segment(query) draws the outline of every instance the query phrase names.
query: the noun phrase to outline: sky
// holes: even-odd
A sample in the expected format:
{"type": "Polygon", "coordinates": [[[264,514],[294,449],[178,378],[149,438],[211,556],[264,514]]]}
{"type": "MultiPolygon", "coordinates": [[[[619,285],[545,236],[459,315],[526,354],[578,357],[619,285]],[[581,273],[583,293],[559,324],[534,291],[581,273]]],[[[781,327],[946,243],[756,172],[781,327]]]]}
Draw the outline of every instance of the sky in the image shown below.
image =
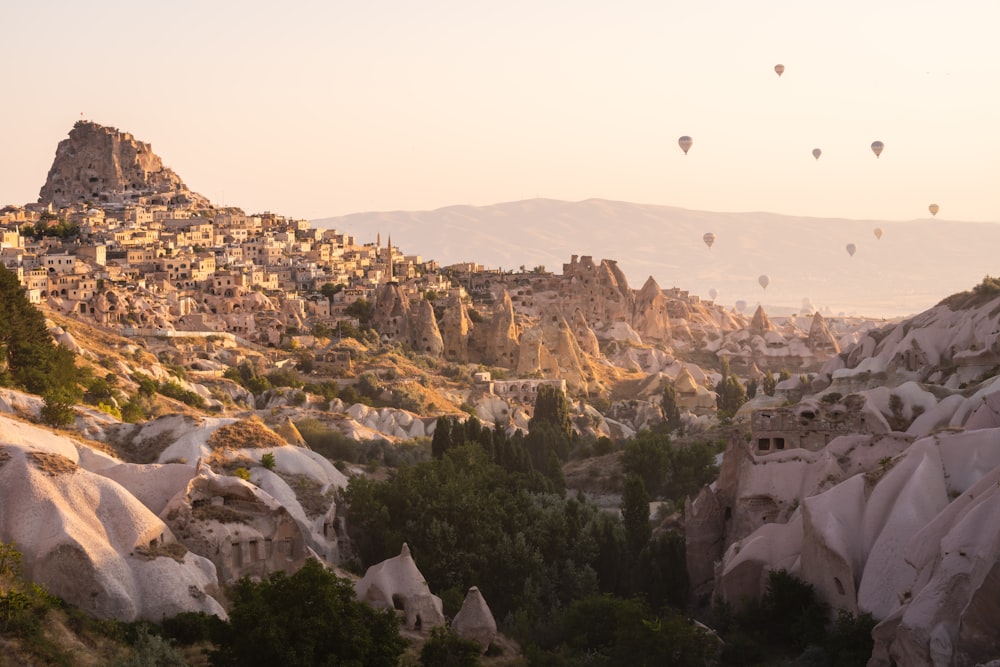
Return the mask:
{"type": "Polygon", "coordinates": [[[131,132],[155,151],[189,186],[217,203],[311,219],[365,211],[426,210],[457,204],[485,205],[537,197],[574,201],[601,198],[710,211],[764,211],[791,215],[903,221],[929,217],[928,204],[939,203],[941,219],[1000,223],[996,180],[1000,169],[1000,49],[1000,3],[995,0],[843,0],[839,2],[714,0],[503,0],[228,1],[186,0],[158,3],[35,0],[2,4],[0,18],[5,30],[0,70],[6,100],[0,107],[0,204],[35,201],[59,142],[81,117],[131,132]],[[686,157],[676,143],[681,134],[694,138],[686,157]],[[886,144],[880,159],[869,148],[875,139],[886,144]]]}

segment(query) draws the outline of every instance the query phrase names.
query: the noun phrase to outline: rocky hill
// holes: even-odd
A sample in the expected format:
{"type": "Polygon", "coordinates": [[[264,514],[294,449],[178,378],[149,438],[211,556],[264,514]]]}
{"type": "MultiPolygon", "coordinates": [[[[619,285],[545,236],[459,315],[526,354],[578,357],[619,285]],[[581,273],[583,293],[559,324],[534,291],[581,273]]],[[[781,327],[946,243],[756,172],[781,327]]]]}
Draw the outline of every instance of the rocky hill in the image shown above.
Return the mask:
{"type": "Polygon", "coordinates": [[[744,408],[764,408],[748,419],[748,439],[736,434],[730,443],[718,482],[687,505],[688,559],[695,585],[733,601],[760,594],[767,571],[786,568],[812,584],[831,608],[871,612],[880,623],[875,630],[876,648],[869,665],[910,664],[974,664],[1000,656],[994,601],[1000,593],[996,578],[1000,557],[993,517],[1000,516],[1000,457],[995,443],[1000,436],[1000,367],[996,349],[1000,295],[989,280],[972,291],[956,295],[918,316],[868,332],[831,362],[809,388],[796,387],[792,380],[778,386],[777,396],[806,395],[789,408],[754,400],[744,408]]]}
{"type": "Polygon", "coordinates": [[[205,198],[190,191],[177,174],[163,165],[161,158],[155,154],[149,144],[137,140],[128,132],[81,120],[75,124],[68,137],[58,144],[54,160],[39,196],[38,202],[60,207],[87,201],[94,203],[144,203],[180,206],[185,205],[208,205],[205,198]]]}
{"type": "Polygon", "coordinates": [[[473,261],[507,270],[542,265],[552,270],[572,254],[617,258],[621,269],[634,279],[651,275],[664,288],[676,286],[706,298],[715,291],[719,302],[730,306],[743,299],[751,308],[760,303],[772,314],[799,313],[805,298],[826,316],[842,313],[893,318],[918,313],[947,294],[961,291],[996,269],[992,250],[1000,241],[1000,225],[962,222],[939,218],[902,221],[806,218],[759,212],[711,212],[656,205],[594,199],[574,202],[545,199],[533,199],[482,206],[451,206],[430,211],[364,212],[313,221],[318,226],[331,227],[367,238],[390,232],[395,241],[409,247],[434,248],[433,255],[444,265],[473,261]],[[710,249],[702,240],[706,231],[717,235],[710,249]],[[765,290],[757,282],[762,273],[771,278],[765,290]],[[857,247],[853,257],[844,250],[849,242],[857,247]],[[878,228],[884,232],[879,240],[873,233],[878,228]]]}

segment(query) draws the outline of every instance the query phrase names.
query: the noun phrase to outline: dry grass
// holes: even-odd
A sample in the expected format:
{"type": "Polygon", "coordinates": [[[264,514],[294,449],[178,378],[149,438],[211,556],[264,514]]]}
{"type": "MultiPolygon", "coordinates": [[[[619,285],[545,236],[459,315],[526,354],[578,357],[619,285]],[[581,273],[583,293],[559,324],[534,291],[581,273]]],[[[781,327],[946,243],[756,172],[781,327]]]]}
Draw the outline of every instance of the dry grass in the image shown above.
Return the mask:
{"type": "Polygon", "coordinates": [[[226,449],[230,450],[239,449],[270,448],[288,445],[283,439],[256,417],[252,417],[218,428],[210,437],[207,444],[214,449],[226,449]]]}
{"type": "Polygon", "coordinates": [[[214,505],[206,503],[197,505],[192,508],[192,517],[198,520],[207,521],[213,520],[222,523],[236,523],[249,524],[248,517],[231,507],[224,505],[214,505]]]}
{"type": "Polygon", "coordinates": [[[125,425],[117,429],[109,431],[107,446],[111,449],[112,453],[126,462],[144,464],[157,462],[161,453],[175,441],[177,436],[172,430],[136,441],[141,432],[139,426],[125,425]]]}
{"type": "Polygon", "coordinates": [[[59,454],[43,452],[30,452],[28,456],[33,463],[48,476],[55,476],[74,473],[78,468],[77,464],[68,458],[59,454]]]}
{"type": "Polygon", "coordinates": [[[172,543],[158,544],[151,546],[143,545],[137,546],[134,550],[135,555],[145,560],[152,560],[159,557],[168,557],[173,559],[178,562],[182,562],[188,550],[185,546],[179,543],[172,543]]]}
{"type": "Polygon", "coordinates": [[[315,480],[305,475],[292,475],[282,474],[281,476],[294,491],[299,502],[308,517],[312,519],[324,515],[329,508],[332,501],[332,496],[330,492],[322,493],[323,485],[315,480]]]}

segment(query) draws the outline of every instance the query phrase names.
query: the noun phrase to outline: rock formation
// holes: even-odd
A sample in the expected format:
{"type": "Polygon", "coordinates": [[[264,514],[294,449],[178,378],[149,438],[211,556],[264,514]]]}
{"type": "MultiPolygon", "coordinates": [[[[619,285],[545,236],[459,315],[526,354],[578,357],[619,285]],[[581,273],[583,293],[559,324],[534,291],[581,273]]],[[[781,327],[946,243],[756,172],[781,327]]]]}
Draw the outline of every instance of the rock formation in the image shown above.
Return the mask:
{"type": "Polygon", "coordinates": [[[0,542],[15,543],[24,556],[25,575],[32,581],[45,585],[50,592],[98,617],[130,621],[141,619],[154,621],[186,611],[198,611],[225,616],[225,612],[213,596],[218,584],[213,563],[181,547],[170,528],[119,483],[81,467],[86,458],[90,465],[106,466],[115,461],[43,429],[0,416],[0,542]]]}
{"type": "Polygon", "coordinates": [[[456,294],[449,298],[439,325],[439,329],[444,347],[444,357],[450,361],[461,363],[469,362],[469,339],[473,325],[465,305],[456,294]]]}
{"type": "Polygon", "coordinates": [[[404,343],[409,342],[412,324],[411,319],[411,310],[409,300],[403,293],[397,283],[386,283],[378,292],[372,316],[372,325],[381,335],[404,343]]]}
{"type": "Polygon", "coordinates": [[[809,331],[807,342],[808,347],[815,351],[821,351],[828,352],[832,354],[839,354],[840,350],[840,346],[829,330],[824,319],[820,313],[816,312],[813,318],[809,331]]]}
{"type": "Polygon", "coordinates": [[[357,598],[379,609],[396,609],[403,618],[403,624],[407,629],[428,632],[433,627],[446,625],[441,598],[432,594],[427,584],[412,558],[408,545],[404,543],[400,555],[381,562],[368,568],[363,578],[354,585],[357,598]]]}
{"type": "Polygon", "coordinates": [[[495,619],[490,609],[478,588],[474,586],[469,589],[462,606],[452,622],[452,628],[459,637],[478,643],[484,654],[497,636],[497,627],[495,619]]]}
{"type": "Polygon", "coordinates": [[[762,336],[769,332],[774,330],[773,326],[770,322],[768,317],[762,306],[758,306],[752,318],[749,328],[750,333],[753,334],[762,336]]]}
{"type": "Polygon", "coordinates": [[[505,289],[502,297],[494,307],[490,323],[484,327],[477,326],[474,332],[474,338],[478,347],[482,347],[482,358],[484,363],[509,368],[515,368],[518,360],[518,350],[520,335],[520,330],[515,321],[513,306],[509,293],[505,289]]]}
{"type": "Polygon", "coordinates": [[[411,331],[411,347],[415,350],[434,358],[441,358],[444,348],[444,343],[435,318],[433,307],[429,301],[422,299],[417,303],[417,311],[414,325],[411,331]]]}
{"type": "Polygon", "coordinates": [[[149,144],[138,141],[130,134],[88,121],[78,121],[65,139],[58,144],[54,161],[39,195],[39,202],[61,207],[89,200],[94,202],[141,203],[208,206],[208,201],[200,195],[191,192],[173,171],[163,166],[162,160],[153,152],[149,144]]]}
{"type": "Polygon", "coordinates": [[[670,342],[670,316],[667,306],[667,299],[654,279],[650,276],[635,298],[635,313],[633,319],[633,328],[645,341],[670,342]]]}

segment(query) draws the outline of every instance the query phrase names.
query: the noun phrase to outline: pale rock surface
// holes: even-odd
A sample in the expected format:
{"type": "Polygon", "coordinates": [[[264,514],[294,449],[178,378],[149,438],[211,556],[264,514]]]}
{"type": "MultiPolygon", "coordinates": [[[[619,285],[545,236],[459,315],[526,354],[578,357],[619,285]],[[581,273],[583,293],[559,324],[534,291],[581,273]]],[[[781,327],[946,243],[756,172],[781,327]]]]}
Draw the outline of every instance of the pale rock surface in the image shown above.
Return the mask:
{"type": "Polygon", "coordinates": [[[486,601],[477,587],[473,586],[468,591],[461,608],[453,620],[451,626],[458,636],[477,643],[484,654],[497,635],[497,627],[495,619],[486,601]]]}
{"type": "Polygon", "coordinates": [[[403,624],[407,629],[428,632],[433,627],[446,625],[441,599],[433,595],[411,556],[408,545],[404,543],[400,555],[383,561],[368,568],[363,578],[354,585],[357,598],[379,609],[398,609],[403,617],[403,624]]]}
{"type": "Polygon", "coordinates": [[[44,584],[54,594],[99,617],[130,621],[141,619],[157,621],[184,611],[200,611],[225,617],[225,612],[212,595],[217,583],[213,564],[189,552],[179,561],[167,556],[140,555],[141,549],[159,549],[176,541],[168,527],[118,483],[75,466],[76,450],[70,441],[33,426],[33,434],[4,422],[0,460],[0,541],[16,543],[24,556],[25,575],[33,581],[44,584]]]}
{"type": "Polygon", "coordinates": [[[174,172],[164,166],[161,159],[153,153],[149,144],[137,141],[131,134],[81,119],[75,124],[68,137],[58,144],[54,161],[39,195],[39,203],[50,203],[60,207],[90,199],[97,201],[102,194],[106,200],[124,202],[129,194],[158,195],[163,202],[174,204],[189,203],[209,204],[205,198],[191,192],[174,172]]]}
{"type": "Polygon", "coordinates": [[[411,347],[415,350],[435,358],[440,358],[444,350],[444,343],[435,316],[432,304],[424,298],[418,302],[415,322],[411,330],[411,347]]]}

